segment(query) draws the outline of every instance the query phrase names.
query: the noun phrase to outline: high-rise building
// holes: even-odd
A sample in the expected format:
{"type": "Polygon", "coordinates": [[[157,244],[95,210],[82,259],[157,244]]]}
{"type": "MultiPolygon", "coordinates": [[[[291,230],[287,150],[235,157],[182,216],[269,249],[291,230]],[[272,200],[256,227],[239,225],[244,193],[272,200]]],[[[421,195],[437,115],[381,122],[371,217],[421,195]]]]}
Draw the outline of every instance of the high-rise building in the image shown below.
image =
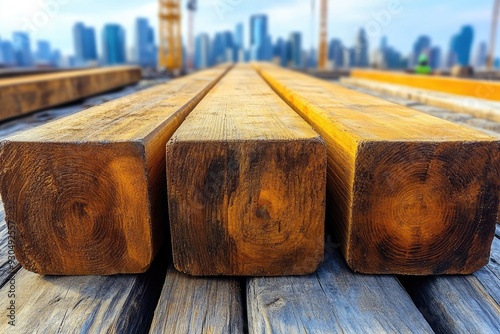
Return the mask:
{"type": "Polygon", "coordinates": [[[342,68],[345,66],[344,53],[344,47],[341,40],[337,39],[332,39],[329,44],[328,54],[328,58],[331,62],[334,68],[342,68]]]}
{"type": "Polygon", "coordinates": [[[212,46],[212,50],[211,63],[216,64],[227,62],[233,60],[234,49],[233,44],[233,37],[231,31],[226,31],[224,32],[220,32],[216,33],[212,46]]]}
{"type": "Polygon", "coordinates": [[[459,34],[453,36],[451,43],[450,52],[447,61],[449,67],[457,64],[461,66],[468,66],[470,63],[470,58],[471,50],[473,39],[474,34],[472,26],[464,26],[459,34]]]}
{"type": "Polygon", "coordinates": [[[294,68],[302,68],[303,66],[302,49],[302,36],[300,32],[292,32],[290,35],[289,41],[290,51],[289,49],[290,61],[290,66],[294,68]]]}
{"type": "Polygon", "coordinates": [[[16,65],[16,58],[13,46],[11,42],[9,41],[1,41],[0,44],[0,48],[2,56],[2,62],[4,66],[11,67],[16,65]]]}
{"type": "Polygon", "coordinates": [[[486,42],[481,42],[478,47],[478,48],[477,52],[475,56],[474,65],[478,68],[483,68],[486,66],[488,51],[486,42]]]}
{"type": "Polygon", "coordinates": [[[368,54],[369,50],[369,45],[367,36],[365,31],[362,27],[358,32],[355,45],[355,66],[358,67],[368,67],[369,65],[369,58],[368,54]]]}
{"type": "Polygon", "coordinates": [[[441,56],[441,51],[440,47],[436,46],[434,47],[432,47],[429,52],[429,66],[434,69],[438,69],[441,68],[441,60],[442,54],[441,56]]]}
{"type": "Polygon", "coordinates": [[[196,69],[202,69],[207,67],[211,65],[210,62],[210,40],[208,34],[202,33],[197,36],[195,42],[194,65],[196,69]]]}
{"type": "Polygon", "coordinates": [[[474,34],[472,26],[464,26],[461,31],[456,45],[455,51],[457,55],[457,60],[460,66],[466,66],[470,64],[470,58],[471,50],[473,39],[474,34]]]}
{"type": "Polygon", "coordinates": [[[62,62],[62,55],[60,51],[58,50],[54,50],[51,55],[51,59],[50,61],[52,66],[56,67],[60,67],[63,65],[62,62]]]}
{"type": "Polygon", "coordinates": [[[273,49],[273,57],[279,62],[280,66],[285,67],[287,67],[289,62],[289,58],[287,50],[287,42],[281,38],[278,38],[278,39],[273,49]]]}
{"type": "Polygon", "coordinates": [[[251,56],[252,60],[262,61],[269,60],[269,55],[273,54],[269,49],[271,46],[269,42],[268,29],[268,19],[267,15],[252,15],[250,22],[250,40],[251,56]]]}
{"type": "Polygon", "coordinates": [[[143,67],[156,67],[156,49],[154,39],[154,33],[153,29],[149,25],[149,21],[145,18],[137,18],[135,26],[135,54],[134,56],[136,63],[143,67]]]}
{"type": "Polygon", "coordinates": [[[50,65],[51,63],[51,50],[50,43],[47,41],[41,40],[37,42],[36,61],[36,63],[39,64],[50,65]]]}
{"type": "Polygon", "coordinates": [[[234,41],[234,59],[232,59],[236,62],[240,62],[244,61],[244,48],[245,50],[244,41],[244,27],[242,23],[238,23],[236,26],[235,30],[234,41]]]}
{"type": "Polygon", "coordinates": [[[429,56],[430,51],[431,47],[431,39],[429,36],[424,35],[420,36],[419,36],[413,46],[413,50],[410,61],[412,67],[417,66],[419,57],[423,54],[429,56]]]}
{"type": "Polygon", "coordinates": [[[105,24],[102,35],[103,51],[103,63],[107,65],[113,65],[122,64],[126,63],[126,54],[125,31],[120,25],[116,24],[105,24]]]}
{"type": "Polygon", "coordinates": [[[22,32],[13,32],[13,47],[17,66],[24,67],[28,67],[33,66],[33,56],[31,50],[30,38],[28,33],[22,32]]]}
{"type": "Polygon", "coordinates": [[[75,52],[75,64],[78,66],[84,66],[93,62],[97,61],[97,53],[95,32],[94,28],[90,27],[86,27],[83,23],[79,22],[74,25],[73,30],[73,37],[75,52]]]}

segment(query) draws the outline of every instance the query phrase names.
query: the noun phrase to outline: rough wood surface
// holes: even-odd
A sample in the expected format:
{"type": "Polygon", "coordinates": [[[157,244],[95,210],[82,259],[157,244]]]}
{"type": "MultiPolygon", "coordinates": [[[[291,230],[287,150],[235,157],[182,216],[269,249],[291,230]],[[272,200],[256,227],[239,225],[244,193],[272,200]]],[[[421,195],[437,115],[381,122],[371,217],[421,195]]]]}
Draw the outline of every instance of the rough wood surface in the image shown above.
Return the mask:
{"type": "Polygon", "coordinates": [[[38,110],[66,103],[138,82],[142,76],[140,68],[136,67],[114,67],[110,68],[104,68],[56,73],[24,76],[13,78],[0,79],[0,99],[1,103],[0,120],[3,120],[38,110]]]}
{"type": "MultiPolygon", "coordinates": [[[[426,104],[460,113],[465,113],[481,118],[485,118],[493,121],[500,122],[500,103],[485,99],[470,97],[464,98],[464,96],[444,93],[427,89],[423,89],[385,83],[379,81],[353,78],[342,78],[341,81],[343,85],[358,87],[362,87],[379,92],[417,101],[426,104]]],[[[496,94],[500,94],[500,91],[496,94]]]]}
{"type": "Polygon", "coordinates": [[[128,334],[148,333],[165,276],[167,260],[163,251],[147,273],[136,275],[96,276],[41,276],[22,269],[14,276],[15,284],[15,296],[9,297],[8,293],[9,285],[5,285],[0,291],[0,301],[2,305],[2,321],[0,321],[0,333],[105,333],[128,334]],[[5,316],[11,313],[5,309],[10,306],[11,301],[14,301],[15,313],[15,327],[10,324],[11,319],[5,316]]]}
{"type": "Polygon", "coordinates": [[[150,265],[162,241],[166,224],[165,144],[188,114],[226,71],[229,67],[223,66],[173,81],[47,124],[14,136],[2,142],[0,149],[2,168],[0,185],[9,227],[16,230],[15,248],[17,259],[26,269],[43,274],[107,274],[144,272],[150,265]]]}
{"type": "Polygon", "coordinates": [[[472,275],[466,276],[442,276],[419,278],[403,278],[402,281],[415,302],[434,330],[438,333],[499,333],[500,327],[500,239],[494,238],[491,260],[488,265],[472,275]]]}
{"type": "Polygon", "coordinates": [[[422,275],[435,274],[472,273],[487,264],[499,209],[500,177],[500,143],[497,139],[469,129],[383,100],[300,74],[261,63],[260,72],[273,88],[289,103],[321,134],[327,145],[329,162],[328,169],[328,191],[334,228],[348,263],[353,270],[365,273],[385,273],[422,275]]]}
{"type": "Polygon", "coordinates": [[[419,75],[409,74],[398,72],[383,71],[359,69],[353,69],[350,74],[351,78],[371,80],[407,86],[429,90],[465,96],[487,100],[500,101],[500,82],[488,80],[477,80],[453,78],[449,77],[419,75]]]}
{"type": "Polygon", "coordinates": [[[244,333],[244,318],[240,284],[237,279],[211,278],[194,278],[178,272],[172,266],[168,271],[160,298],[155,313],[150,334],[174,333],[178,334],[199,333],[207,334],[216,333],[244,333]]]}
{"type": "Polygon", "coordinates": [[[258,278],[248,278],[247,296],[249,327],[249,333],[418,333],[433,333],[429,325],[394,276],[371,276],[351,273],[339,251],[330,245],[326,247],[325,260],[314,275],[298,277],[258,278]]]}
{"type": "Polygon", "coordinates": [[[170,221],[174,263],[178,270],[193,275],[262,275],[266,276],[303,274],[313,272],[322,259],[324,239],[326,153],[324,144],[316,132],[279,98],[250,65],[238,65],[222,79],[182,124],[167,145],[167,178],[170,221]]]}

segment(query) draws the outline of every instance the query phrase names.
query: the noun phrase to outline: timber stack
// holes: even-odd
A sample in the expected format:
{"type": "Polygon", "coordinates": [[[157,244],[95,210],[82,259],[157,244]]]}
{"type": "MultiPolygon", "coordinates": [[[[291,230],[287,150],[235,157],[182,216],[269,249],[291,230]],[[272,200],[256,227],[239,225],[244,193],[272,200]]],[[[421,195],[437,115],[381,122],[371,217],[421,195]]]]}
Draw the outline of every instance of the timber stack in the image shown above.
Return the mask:
{"type": "Polygon", "coordinates": [[[170,242],[176,270],[196,276],[273,276],[309,274],[315,271],[324,256],[325,225],[332,230],[351,269],[360,273],[418,275],[469,274],[487,264],[498,217],[500,185],[500,143],[497,139],[452,123],[317,79],[268,64],[217,66],[65,118],[7,139],[0,144],[1,173],[0,188],[9,226],[16,234],[15,249],[18,260],[26,269],[42,274],[71,275],[103,275],[144,272],[149,268],[162,243],[170,242]]]}

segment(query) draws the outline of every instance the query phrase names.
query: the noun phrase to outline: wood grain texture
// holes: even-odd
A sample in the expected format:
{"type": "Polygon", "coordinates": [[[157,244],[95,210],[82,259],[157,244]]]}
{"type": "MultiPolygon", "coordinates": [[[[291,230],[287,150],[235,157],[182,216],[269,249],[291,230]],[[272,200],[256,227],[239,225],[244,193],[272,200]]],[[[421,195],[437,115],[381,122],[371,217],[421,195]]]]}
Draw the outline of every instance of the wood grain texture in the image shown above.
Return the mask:
{"type": "Polygon", "coordinates": [[[316,132],[275,94],[249,65],[238,65],[215,87],[190,115],[167,144],[167,178],[170,221],[174,263],[179,271],[193,275],[263,275],[306,274],[315,270],[323,255],[326,153],[324,144],[316,132]]]}
{"type": "MultiPolygon", "coordinates": [[[[379,92],[417,101],[426,104],[450,110],[456,112],[469,114],[475,117],[483,118],[498,122],[500,122],[500,102],[493,101],[479,98],[471,97],[464,98],[464,96],[434,91],[425,88],[423,89],[410,87],[398,84],[389,84],[378,81],[354,78],[342,78],[341,83],[348,86],[362,87],[379,92]]],[[[496,93],[500,94],[500,90],[496,93]]]]}
{"type": "Polygon", "coordinates": [[[388,333],[433,333],[431,328],[395,277],[391,276],[371,276],[352,273],[347,266],[339,250],[327,244],[325,259],[315,275],[296,277],[262,278],[249,278],[247,286],[247,302],[250,333],[388,333]]]}
{"type": "Polygon", "coordinates": [[[500,327],[500,239],[494,238],[491,260],[488,265],[470,276],[449,276],[417,278],[402,278],[402,281],[418,307],[436,333],[499,333],[500,327]]]}
{"type": "Polygon", "coordinates": [[[276,91],[305,119],[318,131],[327,144],[328,156],[328,209],[333,217],[333,226],[349,265],[354,271],[376,274],[410,274],[414,275],[468,273],[474,272],[488,263],[490,249],[499,210],[500,174],[500,143],[497,139],[461,126],[383,100],[300,74],[265,64],[258,65],[261,74],[276,91]]]}
{"type": "Polygon", "coordinates": [[[197,333],[203,334],[220,333],[244,333],[244,320],[243,307],[241,299],[241,291],[239,281],[235,279],[215,278],[194,278],[178,272],[172,266],[168,271],[149,334],[176,333],[180,334],[197,333]]]}
{"type": "Polygon", "coordinates": [[[352,69],[350,74],[351,78],[371,80],[413,87],[459,95],[489,100],[500,101],[500,82],[495,81],[463,79],[449,77],[417,75],[398,72],[383,71],[360,69],[352,69]]]}
{"type": "Polygon", "coordinates": [[[229,67],[222,66],[158,86],[67,117],[9,138],[0,144],[0,158],[2,165],[0,184],[9,226],[16,230],[15,248],[17,259],[28,270],[43,274],[78,275],[94,274],[139,273],[147,270],[162,242],[167,222],[165,163],[165,145],[182,121],[224,73],[229,67]]]}
{"type": "Polygon", "coordinates": [[[0,289],[0,302],[6,309],[13,299],[15,303],[15,328],[7,323],[10,319],[6,317],[7,311],[3,311],[0,326],[0,333],[102,333],[133,334],[148,333],[164,280],[167,267],[166,253],[160,252],[161,256],[155,261],[147,273],[136,275],[95,276],[41,276],[22,269],[14,276],[15,282],[15,297],[9,298],[7,293],[8,285],[0,289]]]}
{"type": "Polygon", "coordinates": [[[103,68],[75,71],[71,71],[56,73],[33,75],[12,78],[0,79],[0,99],[1,103],[0,120],[4,120],[24,114],[50,107],[70,102],[135,83],[141,80],[142,75],[141,69],[137,67],[121,67],[103,68]]]}

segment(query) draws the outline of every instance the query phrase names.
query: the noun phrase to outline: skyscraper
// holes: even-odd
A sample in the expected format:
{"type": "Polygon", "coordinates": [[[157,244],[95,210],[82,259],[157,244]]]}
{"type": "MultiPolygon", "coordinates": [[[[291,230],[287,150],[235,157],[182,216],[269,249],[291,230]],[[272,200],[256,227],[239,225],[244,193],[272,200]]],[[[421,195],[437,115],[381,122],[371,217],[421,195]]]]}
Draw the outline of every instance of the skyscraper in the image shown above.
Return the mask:
{"type": "Polygon", "coordinates": [[[37,42],[36,62],[39,64],[50,65],[51,63],[51,50],[50,43],[47,41],[41,40],[37,42]]]}
{"type": "Polygon", "coordinates": [[[16,62],[18,66],[23,67],[28,67],[33,66],[33,56],[31,50],[30,39],[28,33],[22,32],[13,32],[13,46],[16,62]]]}
{"type": "Polygon", "coordinates": [[[287,45],[286,41],[279,37],[274,47],[273,57],[279,61],[280,66],[284,67],[288,67],[289,59],[287,49],[287,45]]]}
{"type": "Polygon", "coordinates": [[[463,26],[458,38],[457,42],[455,45],[455,52],[457,56],[457,60],[459,65],[464,66],[468,66],[470,63],[470,58],[471,50],[473,39],[474,34],[472,26],[463,26]]]}
{"type": "Polygon", "coordinates": [[[360,67],[368,67],[369,65],[369,59],[368,55],[369,49],[369,45],[367,37],[365,30],[361,28],[358,33],[357,35],[355,47],[355,66],[360,67]]]}
{"type": "Polygon", "coordinates": [[[236,26],[235,32],[234,45],[235,50],[234,61],[238,62],[242,62],[244,59],[244,27],[242,23],[238,23],[236,26]]]}
{"type": "Polygon", "coordinates": [[[481,42],[478,47],[477,53],[476,53],[474,62],[474,66],[478,67],[479,68],[484,68],[486,65],[486,63],[488,51],[486,42],[481,42]]]}
{"type": "Polygon", "coordinates": [[[328,58],[332,63],[335,69],[336,68],[340,68],[344,67],[345,64],[344,59],[344,48],[341,41],[338,39],[332,39],[329,44],[328,57],[328,58]]]}
{"type": "Polygon", "coordinates": [[[294,68],[302,68],[303,66],[302,51],[302,36],[300,32],[292,32],[290,35],[289,44],[290,48],[289,53],[290,51],[290,59],[291,63],[290,66],[294,68]]]}
{"type": "Polygon", "coordinates": [[[83,23],[79,22],[74,25],[73,30],[73,37],[75,52],[75,59],[76,65],[81,66],[87,65],[91,62],[97,61],[97,54],[95,32],[94,28],[90,27],[86,27],[83,23]]]}
{"type": "Polygon", "coordinates": [[[413,52],[411,56],[410,62],[412,67],[417,65],[419,56],[425,53],[428,57],[431,47],[431,39],[429,36],[423,35],[419,36],[413,46],[413,52]]]}
{"type": "Polygon", "coordinates": [[[126,60],[125,33],[124,29],[120,25],[116,24],[108,24],[104,26],[102,35],[103,51],[103,63],[109,65],[125,64],[126,60]]]}
{"type": "Polygon", "coordinates": [[[211,65],[210,62],[210,40],[208,34],[202,33],[197,36],[195,42],[194,65],[196,69],[202,69],[207,67],[211,65]]]}
{"type": "Polygon", "coordinates": [[[434,69],[438,69],[441,68],[441,50],[440,48],[436,46],[437,47],[432,47],[429,52],[429,63],[430,67],[434,69]]]}
{"type": "Polygon", "coordinates": [[[137,18],[135,26],[135,60],[140,66],[145,67],[152,67],[156,66],[156,58],[155,60],[156,49],[154,39],[154,33],[153,29],[149,25],[149,21],[145,18],[137,18]]]}
{"type": "Polygon", "coordinates": [[[252,15],[250,22],[250,37],[251,59],[254,60],[261,61],[270,60],[269,57],[272,53],[269,49],[271,46],[269,42],[268,29],[268,19],[267,15],[259,14],[261,15],[252,15]]]}
{"type": "Polygon", "coordinates": [[[0,44],[0,48],[2,56],[2,61],[3,65],[8,67],[15,66],[16,64],[16,59],[14,50],[11,42],[9,41],[1,41],[0,44]]]}
{"type": "Polygon", "coordinates": [[[472,26],[464,26],[459,34],[453,36],[451,41],[450,52],[448,58],[448,66],[452,66],[456,64],[463,66],[468,66],[470,63],[470,58],[471,50],[473,39],[474,32],[472,26]]]}

